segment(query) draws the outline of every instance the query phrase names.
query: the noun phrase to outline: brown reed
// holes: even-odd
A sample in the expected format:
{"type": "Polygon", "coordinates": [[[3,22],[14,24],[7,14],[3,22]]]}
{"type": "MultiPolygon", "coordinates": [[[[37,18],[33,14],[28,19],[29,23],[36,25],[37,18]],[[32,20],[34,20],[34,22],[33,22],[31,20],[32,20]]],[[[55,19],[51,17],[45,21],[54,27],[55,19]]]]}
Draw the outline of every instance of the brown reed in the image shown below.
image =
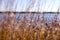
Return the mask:
{"type": "MultiPolygon", "coordinates": [[[[57,22],[58,19],[56,19],[54,18],[56,21],[55,21],[54,20],[51,22],[52,25],[50,25],[48,24],[50,22],[46,23],[46,21],[44,17],[42,17],[40,18],[41,15],[36,15],[36,17],[34,17],[34,14],[30,14],[30,18],[29,19],[27,17],[28,14],[24,14],[24,16],[22,18],[19,18],[19,17],[17,18],[15,17],[15,14],[11,13],[10,15],[9,13],[7,14],[8,16],[7,17],[5,16],[4,17],[1,17],[1,19],[0,19],[0,40],[60,40],[60,26],[59,23],[57,22]],[[41,21],[41,19],[43,20],[41,21]],[[42,18],[43,18],[43,19],[42,18]]],[[[57,16],[56,16],[57,17],[57,16]]]]}

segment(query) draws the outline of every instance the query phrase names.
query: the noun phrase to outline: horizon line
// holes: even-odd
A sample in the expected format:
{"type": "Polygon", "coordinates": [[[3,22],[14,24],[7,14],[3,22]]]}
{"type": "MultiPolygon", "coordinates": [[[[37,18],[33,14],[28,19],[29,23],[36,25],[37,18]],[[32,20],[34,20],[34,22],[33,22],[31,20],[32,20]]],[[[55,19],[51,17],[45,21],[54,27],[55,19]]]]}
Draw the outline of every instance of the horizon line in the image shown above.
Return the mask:
{"type": "Polygon", "coordinates": [[[20,13],[60,13],[60,12],[18,12],[6,11],[2,12],[4,11],[0,11],[0,13],[15,13],[13,14],[20,13]]]}

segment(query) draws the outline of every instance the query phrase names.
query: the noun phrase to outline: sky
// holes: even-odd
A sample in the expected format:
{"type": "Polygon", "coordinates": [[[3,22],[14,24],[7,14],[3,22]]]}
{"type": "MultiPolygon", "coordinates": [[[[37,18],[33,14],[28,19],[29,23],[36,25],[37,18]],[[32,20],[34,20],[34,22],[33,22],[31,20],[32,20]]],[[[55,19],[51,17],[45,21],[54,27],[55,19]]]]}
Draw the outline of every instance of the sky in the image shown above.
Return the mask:
{"type": "MultiPolygon", "coordinates": [[[[60,9],[60,0],[0,0],[0,11],[17,11],[17,12],[25,12],[25,11],[29,11],[29,12],[57,12],[58,11],[58,8],[60,9]]],[[[60,11],[60,10],[59,10],[60,11]]]]}

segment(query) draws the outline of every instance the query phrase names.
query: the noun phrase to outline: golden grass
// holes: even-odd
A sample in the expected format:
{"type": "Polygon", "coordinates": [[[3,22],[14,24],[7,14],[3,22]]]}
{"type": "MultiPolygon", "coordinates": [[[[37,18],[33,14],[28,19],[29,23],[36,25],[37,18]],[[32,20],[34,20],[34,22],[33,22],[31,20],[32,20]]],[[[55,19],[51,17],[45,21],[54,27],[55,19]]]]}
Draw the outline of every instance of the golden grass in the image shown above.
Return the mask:
{"type": "MultiPolygon", "coordinates": [[[[50,22],[47,23],[45,23],[46,21],[43,20],[44,21],[44,23],[43,22],[42,23],[40,23],[41,21],[38,17],[38,15],[35,17],[31,16],[29,21],[29,20],[26,18],[27,16],[25,16],[20,19],[18,18],[18,19],[14,16],[13,17],[10,17],[10,15],[8,16],[7,20],[6,17],[5,17],[0,20],[0,40],[60,40],[60,26],[59,23],[57,23],[53,20],[54,22],[51,22],[51,23],[53,23],[52,25],[47,24],[50,22]],[[32,19],[37,17],[37,20],[34,19],[32,19]],[[27,23],[27,22],[29,22],[27,23]],[[17,19],[17,20],[16,20],[17,19]],[[55,24],[55,25],[54,25],[55,24]]],[[[31,14],[32,15],[32,14],[31,14]]],[[[41,18],[42,19],[42,18],[41,18]]]]}

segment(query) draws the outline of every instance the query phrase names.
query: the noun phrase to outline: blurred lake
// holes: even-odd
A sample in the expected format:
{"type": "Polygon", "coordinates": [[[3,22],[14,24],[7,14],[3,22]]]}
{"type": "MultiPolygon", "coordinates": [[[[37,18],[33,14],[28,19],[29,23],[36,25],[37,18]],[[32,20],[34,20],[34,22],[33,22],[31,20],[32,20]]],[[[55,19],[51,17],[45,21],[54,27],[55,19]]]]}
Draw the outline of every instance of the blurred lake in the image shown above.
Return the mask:
{"type": "MultiPolygon", "coordinates": [[[[54,19],[55,13],[45,13],[44,16],[44,18],[48,20],[48,21],[52,21],[53,17],[54,19]]],[[[20,18],[24,17],[24,13],[19,13],[21,14],[18,13],[16,13],[14,14],[16,18],[19,16],[20,16],[20,18]]],[[[4,15],[7,16],[7,14],[0,13],[0,18],[4,16],[4,15]]],[[[31,15],[30,12],[29,14],[28,12],[26,17],[29,19],[31,15]]],[[[58,14],[57,15],[58,20],[60,23],[60,13],[58,14]]],[[[34,15],[35,18],[37,13],[31,13],[34,15]]],[[[39,17],[42,17],[43,14],[39,14],[39,17]]]]}

